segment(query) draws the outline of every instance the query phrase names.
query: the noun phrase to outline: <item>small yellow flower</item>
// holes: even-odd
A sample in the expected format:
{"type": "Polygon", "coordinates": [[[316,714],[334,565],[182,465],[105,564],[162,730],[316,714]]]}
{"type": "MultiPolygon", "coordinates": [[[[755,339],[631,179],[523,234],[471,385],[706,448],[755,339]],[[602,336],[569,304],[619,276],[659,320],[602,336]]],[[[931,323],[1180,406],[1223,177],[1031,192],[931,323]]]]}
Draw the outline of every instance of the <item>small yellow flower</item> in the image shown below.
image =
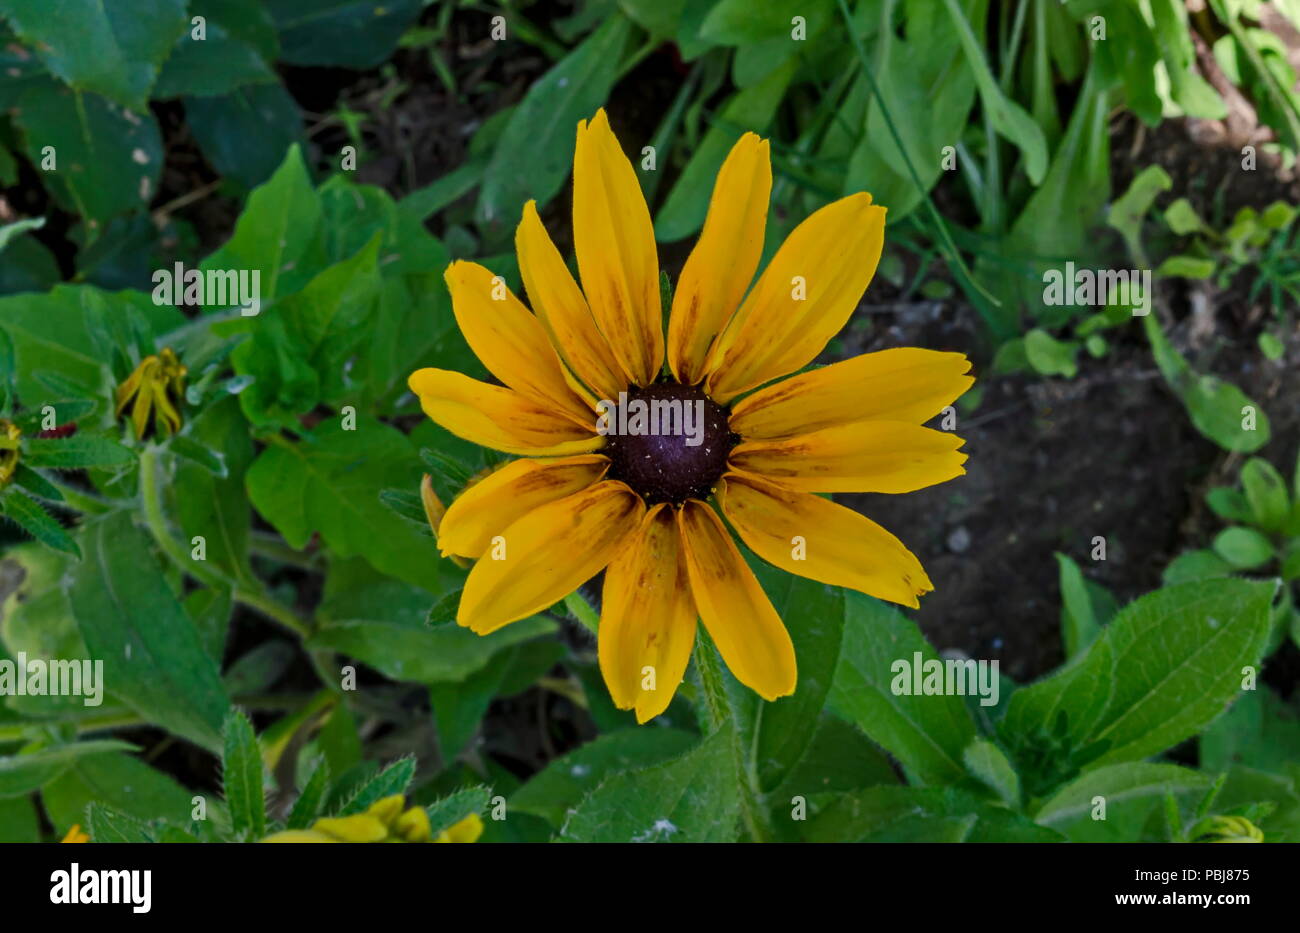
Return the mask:
{"type": "Polygon", "coordinates": [[[748,132],[735,144],[718,175],[703,231],[678,280],[666,334],[662,322],[659,267],[651,218],[636,175],[602,111],[578,125],[574,165],[573,224],[580,289],[529,201],[516,232],[516,253],[532,312],[484,266],[456,261],[445,272],[460,330],[482,363],[504,387],[432,367],[413,372],[408,381],[428,417],[461,438],[520,457],[462,492],[440,519],[437,541],[443,554],[475,559],[459,604],[458,622],[482,635],[547,608],[605,569],[598,657],[612,700],[644,722],[665,710],[685,673],[700,619],[736,677],[768,701],[794,692],[797,660],[789,634],[723,524],[765,561],[785,571],[912,607],[933,587],[920,563],[899,539],[866,518],[817,494],[837,492],[906,493],[963,475],[961,438],[922,426],[973,385],[965,355],[910,348],[887,349],[804,372],[851,315],[874,274],[883,246],[885,210],[861,192],[824,206],[796,227],[756,280],[772,181],[767,142],[748,132]],[[637,432],[627,419],[639,408],[679,413],[676,431],[637,432]],[[688,435],[682,418],[698,411],[700,430],[688,435]]]}
{"type": "Polygon", "coordinates": [[[184,397],[186,369],[170,348],[164,348],[160,353],[146,357],[116,390],[116,416],[120,418],[127,407],[131,406],[131,418],[137,438],[143,440],[149,430],[152,416],[153,433],[170,435],[179,432],[182,422],[180,407],[184,397]]]}
{"type": "Polygon", "coordinates": [[[1249,820],[1244,817],[1220,815],[1207,818],[1196,825],[1191,834],[1194,841],[1213,843],[1264,843],[1264,833],[1249,820]]]}
{"type": "Polygon", "coordinates": [[[484,830],[484,824],[478,814],[471,814],[440,833],[433,841],[437,843],[472,843],[477,841],[481,836],[484,830]]]}
{"type": "Polygon", "coordinates": [[[7,484],[12,478],[20,460],[20,449],[19,442],[22,432],[16,425],[6,419],[0,419],[0,486],[7,484]]]}
{"type": "Polygon", "coordinates": [[[474,842],[482,832],[482,822],[475,813],[433,837],[427,811],[416,805],[404,810],[405,798],[400,794],[381,799],[363,813],[350,816],[318,819],[308,830],[285,830],[261,840],[270,843],[333,843],[337,842],[368,843],[389,842],[393,843],[474,842]]]}
{"type": "Polygon", "coordinates": [[[82,831],[79,824],[73,824],[65,836],[61,841],[63,843],[87,843],[91,840],[87,833],[82,831]]]}

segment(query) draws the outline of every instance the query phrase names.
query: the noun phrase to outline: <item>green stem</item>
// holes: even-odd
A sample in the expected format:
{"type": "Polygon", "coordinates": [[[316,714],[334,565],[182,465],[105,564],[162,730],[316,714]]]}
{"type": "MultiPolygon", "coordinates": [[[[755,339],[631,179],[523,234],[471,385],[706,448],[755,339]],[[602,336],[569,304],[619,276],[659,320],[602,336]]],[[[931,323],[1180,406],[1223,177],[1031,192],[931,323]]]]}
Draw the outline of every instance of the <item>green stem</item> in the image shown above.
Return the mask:
{"type": "Polygon", "coordinates": [[[722,728],[730,728],[730,738],[736,782],[739,790],[741,815],[751,839],[756,842],[772,841],[773,833],[754,772],[749,766],[739,733],[736,729],[718,656],[713,646],[704,636],[697,641],[694,653],[695,665],[700,679],[703,717],[711,734],[722,728]]]}
{"type": "Polygon", "coordinates": [[[243,605],[260,613],[291,631],[305,641],[312,633],[306,622],[296,615],[292,610],[265,594],[237,588],[232,591],[232,598],[243,605]]]}
{"type": "MultiPolygon", "coordinates": [[[[78,735],[102,731],[148,725],[149,721],[134,713],[123,710],[114,710],[83,716],[49,720],[35,719],[18,723],[8,723],[0,727],[0,743],[23,741],[30,737],[30,730],[47,725],[70,724],[78,735]]],[[[302,707],[313,696],[274,695],[253,695],[232,698],[232,703],[249,710],[271,712],[292,712],[302,707]]]]}
{"type": "Polygon", "coordinates": [[[195,561],[171,535],[163,512],[158,447],[150,445],[141,452],[139,463],[139,484],[146,524],[159,547],[178,568],[206,585],[231,591],[234,600],[280,624],[304,640],[310,633],[308,625],[293,612],[266,594],[249,589],[199,561],[195,561]]]}

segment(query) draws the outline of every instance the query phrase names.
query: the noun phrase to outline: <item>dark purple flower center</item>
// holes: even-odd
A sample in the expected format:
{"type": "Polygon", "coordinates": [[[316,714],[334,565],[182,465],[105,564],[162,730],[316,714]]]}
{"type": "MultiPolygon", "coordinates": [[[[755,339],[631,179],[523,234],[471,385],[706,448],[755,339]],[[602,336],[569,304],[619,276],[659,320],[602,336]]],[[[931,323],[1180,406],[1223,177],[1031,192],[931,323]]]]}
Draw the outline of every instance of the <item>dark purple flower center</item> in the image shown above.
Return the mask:
{"type": "Polygon", "coordinates": [[[667,381],[621,393],[619,399],[611,399],[599,424],[608,441],[603,451],[612,461],[608,477],[625,482],[651,505],[662,502],[680,503],[690,498],[704,499],[709,496],[725,469],[728,456],[739,438],[730,431],[727,409],[705,395],[700,388],[667,381]]]}

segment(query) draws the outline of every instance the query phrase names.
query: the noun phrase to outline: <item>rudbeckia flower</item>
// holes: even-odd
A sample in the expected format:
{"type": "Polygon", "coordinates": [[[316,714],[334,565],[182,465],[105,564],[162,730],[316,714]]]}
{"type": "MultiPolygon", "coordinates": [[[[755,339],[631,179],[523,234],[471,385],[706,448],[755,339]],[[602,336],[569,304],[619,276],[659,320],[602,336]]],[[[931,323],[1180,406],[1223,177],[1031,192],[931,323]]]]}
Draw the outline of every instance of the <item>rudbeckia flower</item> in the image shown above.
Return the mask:
{"type": "Polygon", "coordinates": [[[441,553],[475,560],[459,604],[457,622],[483,635],[545,609],[605,569],[598,639],[599,663],[614,702],[644,722],[666,709],[686,669],[700,620],[736,678],[769,701],[793,693],[797,661],[789,634],[731,537],[728,527],[760,558],[785,571],[912,607],[933,587],[918,560],[898,538],[865,517],[818,494],[836,492],[908,493],[964,474],[960,437],[921,426],[973,385],[964,355],[909,348],[889,349],[803,372],[850,316],[874,274],[883,246],[885,210],[861,192],[822,207],[795,228],[756,281],[772,181],[767,142],[748,132],[735,145],[719,172],[702,233],[678,280],[665,333],[662,319],[659,268],[650,214],[631,165],[601,111],[578,126],[574,168],[573,229],[580,288],[529,202],[516,232],[516,251],[531,311],[490,271],[477,263],[456,261],[445,272],[459,328],[498,386],[430,367],[413,373],[408,382],[429,418],[465,440],[520,457],[470,486],[449,505],[436,530],[441,553]],[[635,434],[626,413],[639,407],[683,412],[676,431],[635,434]]]}
{"type": "Polygon", "coordinates": [[[131,410],[131,419],[137,439],[142,440],[151,432],[155,435],[173,435],[179,432],[182,424],[180,409],[184,397],[186,369],[171,348],[164,348],[160,353],[146,357],[116,390],[116,417],[121,417],[129,406],[131,410]]]}
{"type": "Polygon", "coordinates": [[[307,829],[282,831],[262,839],[266,843],[473,843],[482,835],[484,827],[479,814],[470,814],[434,837],[427,811],[419,806],[406,807],[404,795],[396,794],[382,799],[371,805],[365,812],[343,817],[320,818],[307,829]]]}

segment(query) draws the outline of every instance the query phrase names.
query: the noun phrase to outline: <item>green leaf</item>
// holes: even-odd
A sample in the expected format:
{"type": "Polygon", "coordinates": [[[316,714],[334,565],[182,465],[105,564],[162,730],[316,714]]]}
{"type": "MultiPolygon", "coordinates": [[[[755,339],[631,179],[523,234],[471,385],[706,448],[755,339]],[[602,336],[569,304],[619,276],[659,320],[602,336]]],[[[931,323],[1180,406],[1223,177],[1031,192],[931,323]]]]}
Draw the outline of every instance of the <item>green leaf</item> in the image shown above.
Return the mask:
{"type": "Polygon", "coordinates": [[[387,60],[396,48],[403,33],[417,18],[425,5],[418,0],[267,0],[267,6],[280,35],[282,61],[297,65],[338,66],[356,69],[374,68],[387,60]]]}
{"type": "Polygon", "coordinates": [[[510,797],[509,811],[539,815],[558,829],[565,821],[566,816],[591,792],[616,775],[647,768],[682,755],[698,741],[698,736],[680,730],[660,728],[621,730],[603,735],[552,761],[510,797]]]}
{"type": "Polygon", "coordinates": [[[438,742],[444,761],[453,761],[469,745],[490,705],[495,699],[504,699],[526,690],[555,666],[565,653],[565,648],[559,642],[547,639],[510,647],[493,655],[485,666],[462,680],[430,685],[429,695],[438,735],[438,742]]]}
{"type": "Polygon", "coordinates": [[[230,240],[201,263],[202,271],[226,269],[247,270],[258,275],[263,308],[276,299],[299,288],[313,276],[316,270],[303,260],[316,235],[321,209],[319,199],[313,189],[299,147],[291,147],[273,176],[251,193],[230,240]]]}
{"type": "Polygon", "coordinates": [[[278,77],[251,45],[231,35],[218,23],[207,24],[205,39],[194,40],[192,30],[181,37],[163,67],[153,93],[154,97],[162,99],[184,96],[209,97],[224,95],[246,85],[276,82],[278,77]]]}
{"type": "Polygon", "coordinates": [[[233,708],[227,713],[223,727],[222,785],[225,801],[229,809],[233,831],[237,837],[254,840],[261,838],[265,834],[266,820],[262,759],[256,736],[250,722],[242,712],[233,708]]]}
{"type": "Polygon", "coordinates": [[[59,832],[64,832],[74,823],[84,823],[87,805],[96,802],[141,820],[161,819],[183,824],[190,819],[193,807],[192,792],[180,786],[171,778],[137,758],[122,754],[112,753],[78,759],[62,774],[42,788],[42,801],[50,820],[59,832]]]}
{"type": "Polygon", "coordinates": [[[440,575],[456,570],[452,562],[439,559],[433,539],[385,507],[378,499],[380,489],[418,483],[419,461],[414,447],[406,436],[390,426],[368,418],[358,418],[355,430],[345,430],[336,418],[322,424],[295,446],[281,441],[266,448],[245,474],[249,496],[255,509],[280,532],[291,547],[302,550],[314,532],[319,532],[334,553],[341,557],[360,555],[382,572],[414,584],[437,589],[440,575]]]}
{"type": "Polygon", "coordinates": [[[1167,794],[1202,791],[1209,785],[1209,779],[1201,774],[1176,765],[1137,762],[1108,765],[1086,773],[1060,790],[1038,808],[1034,818],[1039,824],[1070,832],[1073,824],[1093,823],[1091,816],[1098,806],[1095,797],[1104,798],[1108,821],[1116,819],[1111,809],[1136,799],[1151,805],[1167,794]]]}
{"type": "Polygon", "coordinates": [[[1188,199],[1179,197],[1166,208],[1163,215],[1166,223],[1176,235],[1183,236],[1198,233],[1207,233],[1211,232],[1210,228],[1206,225],[1188,199]]]}
{"type": "MultiPolygon", "coordinates": [[[[798,796],[807,801],[816,795],[854,790],[878,784],[896,784],[900,781],[887,754],[863,735],[862,731],[827,712],[818,721],[815,732],[804,753],[780,785],[767,795],[773,806],[773,816],[793,815],[794,798],[798,796]]],[[[778,828],[785,828],[779,820],[776,824],[778,828]]],[[[788,827],[797,831],[798,826],[788,827]]]]}
{"type": "Polygon", "coordinates": [[[463,788],[427,806],[426,810],[429,816],[431,832],[435,837],[441,832],[450,828],[472,814],[481,814],[489,802],[490,789],[485,786],[478,785],[470,787],[463,788]]]}
{"type": "Polygon", "coordinates": [[[264,59],[271,61],[278,59],[280,52],[279,41],[274,21],[261,0],[190,0],[189,6],[191,15],[203,15],[209,24],[215,22],[222,26],[229,34],[253,46],[264,59]]]}
{"type": "Polygon", "coordinates": [[[307,828],[319,816],[329,785],[329,766],[327,761],[322,758],[312,771],[296,801],[287,819],[286,828],[291,830],[307,828]]]}
{"type": "Polygon", "coordinates": [[[1285,344],[1275,334],[1265,331],[1258,334],[1257,345],[1264,356],[1271,361],[1276,362],[1282,359],[1286,351],[1285,344]]]}
{"type": "Polygon", "coordinates": [[[1269,627],[1269,609],[1276,587],[1275,581],[1253,582],[1234,578],[1176,585],[1150,593],[1124,608],[1107,627],[1105,640],[1113,652],[1115,691],[1105,717],[1093,729],[1091,739],[1109,742],[1109,751],[1096,762],[1097,766],[1147,758],[1199,732],[1240,694],[1243,667],[1259,665],[1269,627]]]}
{"type": "Polygon", "coordinates": [[[1142,223],[1158,195],[1172,187],[1172,179],[1160,165],[1150,165],[1133,179],[1128,190],[1111,204],[1107,221],[1108,225],[1119,232],[1124,239],[1129,254],[1140,261],[1146,256],[1142,243],[1142,223]]]}
{"type": "Polygon", "coordinates": [[[1090,738],[1110,706],[1115,687],[1113,652],[1104,635],[1059,671],[1033,684],[1014,691],[1008,703],[1006,713],[998,726],[998,734],[1017,762],[1026,793],[1033,797],[1048,792],[1073,776],[1105,750],[1090,738]]]}
{"type": "Polygon", "coordinates": [[[1181,278],[1201,280],[1208,279],[1214,272],[1216,264],[1214,259],[1184,254],[1169,257],[1162,261],[1155,271],[1156,277],[1169,278],[1181,278]]]}
{"type": "Polygon", "coordinates": [[[1194,425],[1200,433],[1227,450],[1250,453],[1264,446],[1271,436],[1269,421],[1265,412],[1234,385],[1212,376],[1194,373],[1186,361],[1169,342],[1155,316],[1149,314],[1143,321],[1156,363],[1173,391],[1181,397],[1194,425]]]}
{"type": "Polygon", "coordinates": [[[398,794],[404,794],[414,777],[417,762],[412,755],[394,761],[373,777],[361,784],[356,790],[344,803],[336,815],[345,816],[361,813],[383,798],[398,794]]]}
{"type": "Polygon", "coordinates": [[[0,800],[0,841],[8,843],[33,843],[41,841],[40,822],[38,818],[33,799],[28,796],[0,800]]]}
{"type": "Polygon", "coordinates": [[[1055,832],[1035,825],[1020,815],[982,801],[972,795],[953,788],[883,787],[870,788],[838,797],[809,821],[805,835],[808,841],[858,842],[864,841],[1026,842],[1052,842],[1061,840],[1055,832]]]}
{"type": "Polygon", "coordinates": [[[37,411],[48,402],[58,403],[71,398],[100,398],[112,390],[103,386],[105,361],[88,326],[90,321],[138,321],[153,336],[183,324],[186,319],[173,305],[156,306],[147,294],[125,291],[112,294],[91,286],[59,284],[49,293],[19,295],[0,299],[0,324],[8,333],[14,345],[17,369],[14,377],[18,394],[29,410],[37,411]]]}
{"type": "Polygon", "coordinates": [[[1162,582],[1165,586],[1181,583],[1213,578],[1231,576],[1234,568],[1229,563],[1212,551],[1205,549],[1198,549],[1181,553],[1167,566],[1162,574],[1162,582]]]}
{"type": "Polygon", "coordinates": [[[425,624],[430,596],[423,590],[392,581],[348,590],[327,598],[318,611],[320,625],[308,643],[313,647],[329,648],[354,658],[399,681],[425,683],[460,681],[486,666],[496,651],[554,630],[556,623],[539,615],[521,620],[483,637],[451,622],[432,628],[425,624]]]}
{"type": "Polygon", "coordinates": [[[1251,457],[1241,469],[1241,481],[1254,518],[1254,523],[1266,532],[1279,532],[1288,517],[1290,505],[1285,482],[1279,472],[1268,461],[1258,457],[1251,457]]]}
{"type": "Polygon", "coordinates": [[[134,817],[106,806],[93,800],[86,809],[86,831],[93,843],[149,843],[157,841],[156,835],[146,823],[134,817]]]}
{"type": "Polygon", "coordinates": [[[1249,523],[1253,521],[1253,516],[1249,502],[1241,491],[1230,487],[1215,487],[1206,494],[1205,501],[1214,514],[1225,521],[1241,523],[1249,523]]]}
{"type": "Polygon", "coordinates": [[[745,0],[720,0],[708,13],[699,29],[699,37],[719,44],[742,46],[768,39],[784,38],[794,46],[795,42],[791,37],[793,16],[802,16],[806,22],[808,36],[813,36],[828,24],[834,15],[832,2],[826,0],[773,0],[757,5],[745,0]]]}
{"type": "Polygon", "coordinates": [[[81,552],[72,537],[54,517],[50,515],[40,503],[22,490],[11,488],[0,498],[0,514],[12,521],[38,541],[55,550],[79,556],[81,552]]]}
{"type": "Polygon", "coordinates": [[[973,776],[997,795],[999,799],[1009,807],[1014,808],[1018,807],[1020,802],[1020,784],[1018,775],[1003,751],[995,744],[985,739],[977,738],[968,746],[963,755],[963,760],[968,770],[973,776]]]}
{"type": "Polygon", "coordinates": [[[1066,657],[1071,658],[1087,648],[1096,638],[1101,630],[1099,621],[1096,617],[1086,581],[1078,565],[1068,556],[1059,552],[1055,554],[1059,567],[1059,583],[1062,599],[1061,624],[1066,657]]]}
{"type": "Polygon", "coordinates": [[[910,668],[916,661],[941,663],[914,623],[894,609],[868,597],[846,591],[846,614],[844,634],[830,697],[831,707],[896,757],[914,780],[925,783],[945,783],[960,779],[965,773],[961,755],[976,733],[961,696],[913,695],[910,668]]]}
{"type": "Polygon", "coordinates": [[[0,798],[26,795],[40,788],[61,774],[76,761],[91,756],[123,751],[134,751],[135,747],[125,742],[114,740],[93,740],[53,746],[14,755],[0,756],[0,798]]]}
{"type": "MultiPolygon", "coordinates": [[[[303,142],[303,114],[293,97],[278,83],[246,85],[219,97],[185,97],[184,106],[188,125],[204,154],[220,174],[247,188],[262,184],[273,176],[290,148],[303,142]]],[[[303,230],[291,229],[294,238],[302,234],[303,230]]],[[[242,268],[231,263],[228,268],[242,268]]]]}
{"type": "Polygon", "coordinates": [[[1035,371],[1046,376],[1060,375],[1066,378],[1074,378],[1078,370],[1076,358],[1078,347],[1076,343],[1058,341],[1045,331],[1039,328],[1033,328],[1024,335],[1024,347],[1028,361],[1035,371]]]}
{"type": "Polygon", "coordinates": [[[151,557],[150,541],[133,525],[130,515],[116,512],[84,526],[80,535],[85,558],[74,570],[69,589],[71,605],[91,657],[104,659],[104,675],[114,694],[149,721],[213,751],[221,747],[220,732],[229,704],[216,664],[204,649],[198,634],[151,557]]]}
{"type": "Polygon", "coordinates": [[[740,805],[731,755],[733,737],[729,726],[724,726],[687,753],[670,761],[614,775],[603,782],[570,811],[558,836],[565,842],[724,842],[736,840],[740,805]]]}
{"type": "Polygon", "coordinates": [[[103,3],[98,0],[0,0],[0,11],[23,42],[34,49],[37,56],[54,75],[76,89],[95,92],[141,114],[147,114],[147,101],[159,67],[188,25],[185,0],[139,0],[130,4],[103,3]]]}
{"type": "Polygon", "coordinates": [[[134,462],[135,454],[129,449],[111,439],[80,433],[68,438],[33,438],[25,443],[23,459],[29,466],[50,469],[82,469],[90,467],[112,468],[134,462]]]}
{"type": "Polygon", "coordinates": [[[617,77],[623,49],[631,31],[631,23],[621,14],[612,14],[574,50],[534,82],[510,116],[487,167],[475,212],[480,224],[499,233],[515,229],[525,202],[532,197],[542,206],[558,192],[569,174],[574,154],[577,122],[591,118],[605,101],[617,77]]]}
{"type": "Polygon", "coordinates": [[[793,642],[799,662],[798,683],[794,695],[762,704],[753,745],[760,787],[765,790],[777,786],[801,758],[813,737],[835,675],[846,611],[844,590],[773,569],[755,559],[751,564],[764,590],[784,622],[793,642]]]}
{"type": "Polygon", "coordinates": [[[22,130],[26,154],[33,164],[41,167],[54,158],[53,169],[43,173],[49,189],[61,206],[85,218],[89,227],[87,240],[95,240],[101,226],[116,214],[145,209],[157,193],[163,154],[160,133],[152,114],[145,108],[139,116],[125,112],[97,95],[73,92],[50,82],[31,87],[21,98],[16,121],[22,130]]]}
{"type": "Polygon", "coordinates": [[[1215,553],[1233,567],[1239,570],[1247,570],[1259,568],[1271,562],[1276,555],[1272,544],[1267,537],[1254,529],[1238,526],[1223,530],[1214,538],[1213,547],[1215,553]]]}

